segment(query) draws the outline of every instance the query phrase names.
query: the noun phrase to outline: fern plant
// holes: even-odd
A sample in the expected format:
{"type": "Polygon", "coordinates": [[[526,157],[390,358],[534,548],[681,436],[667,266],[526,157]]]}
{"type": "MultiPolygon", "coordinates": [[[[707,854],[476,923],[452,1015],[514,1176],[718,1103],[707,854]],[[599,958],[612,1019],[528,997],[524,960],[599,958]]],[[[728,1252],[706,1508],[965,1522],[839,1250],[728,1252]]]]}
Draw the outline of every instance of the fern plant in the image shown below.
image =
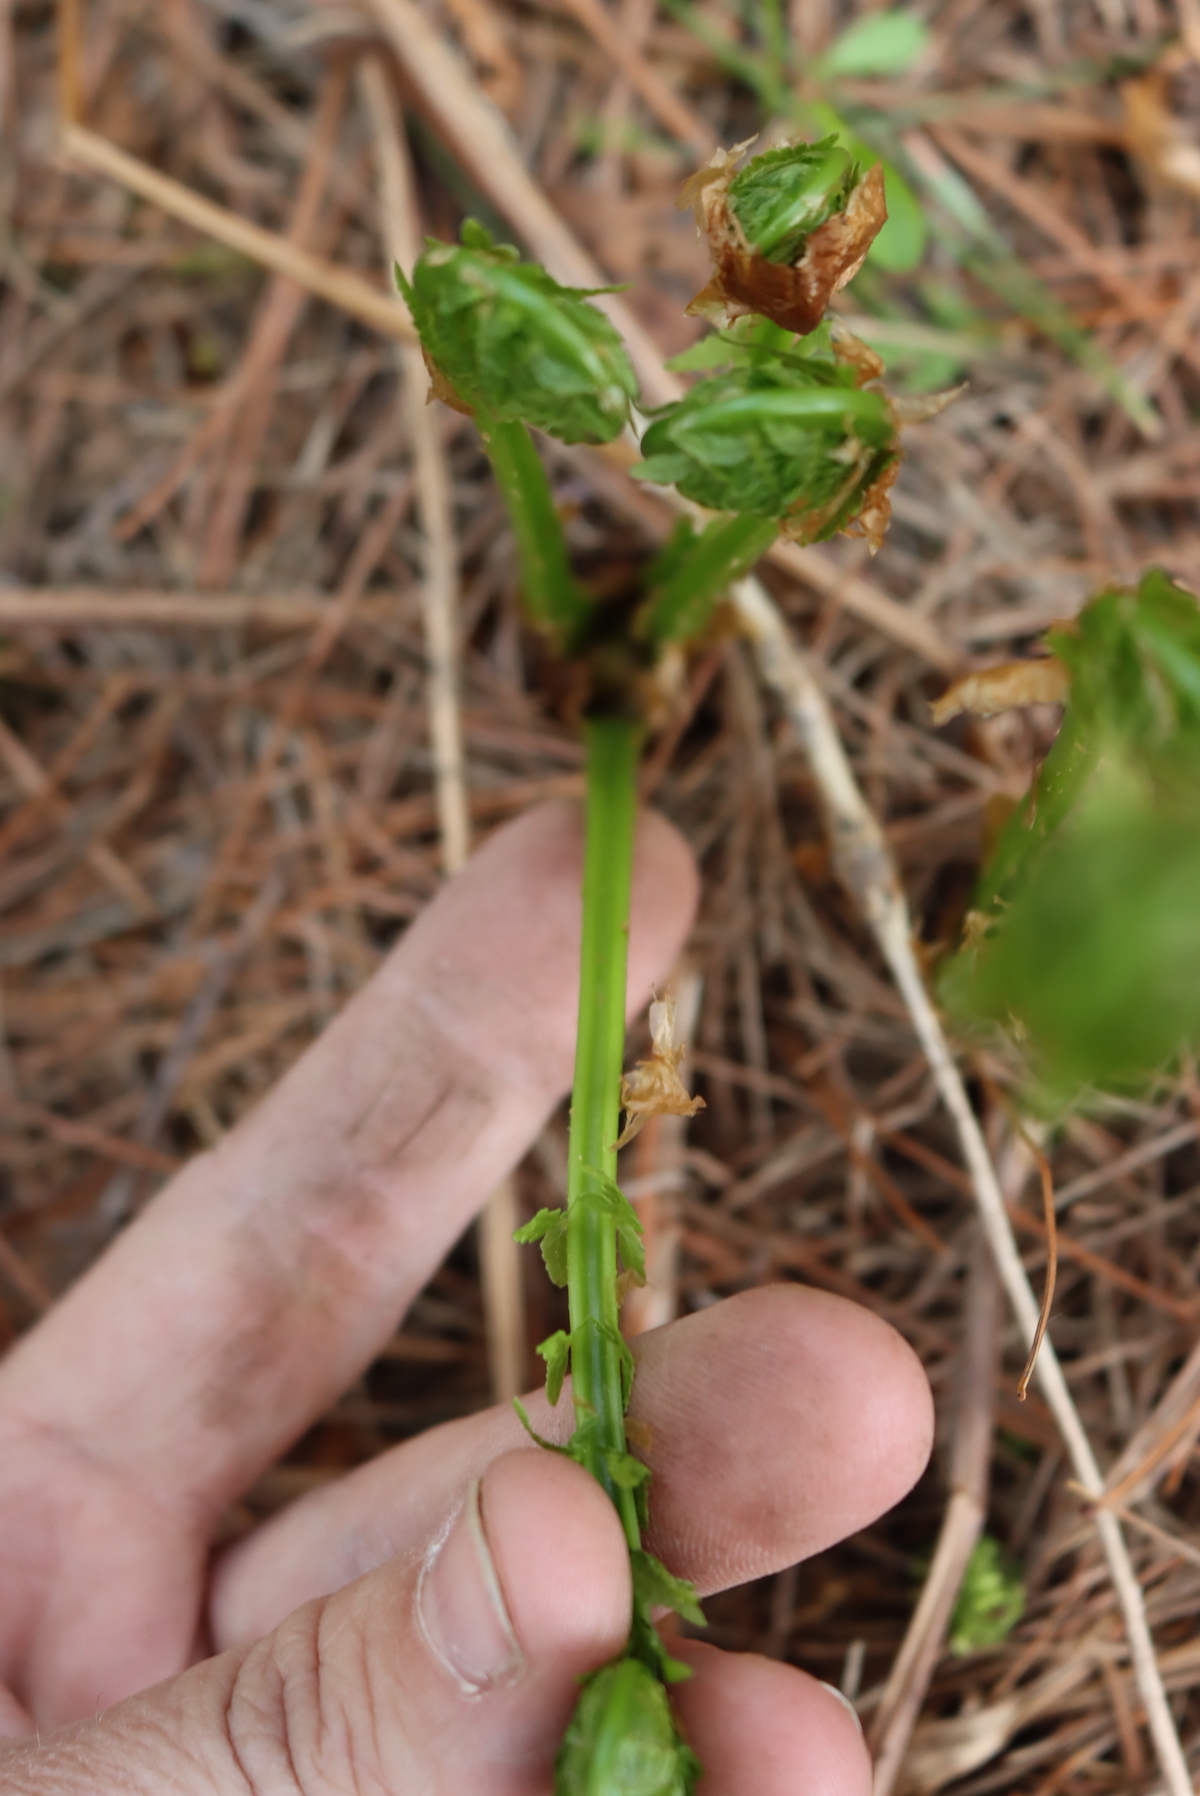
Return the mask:
{"type": "Polygon", "coordinates": [[[613,1500],[630,1550],[633,1602],[627,1651],[587,1681],[557,1763],[558,1796],[688,1796],[700,1772],[667,1703],[666,1686],[689,1673],[665,1648],[652,1619],[661,1607],[701,1624],[695,1590],[643,1549],[650,1471],[627,1444],[625,1421],[634,1363],[618,1327],[622,1284],[645,1277],[638,1219],[615,1181],[620,1107],[630,1116],[626,1137],[654,1109],[695,1108],[680,1084],[668,1013],[659,1009],[651,1058],[622,1081],[628,921],[639,759],[664,662],[704,635],[724,591],[781,534],[805,543],[856,529],[879,543],[900,451],[900,411],[878,383],[881,365],[866,348],[822,322],[828,299],[855,270],[885,216],[880,183],[832,139],[771,150],[744,163],[723,152],[688,185],[713,254],[714,280],[693,305],[727,326],[700,348],[707,366],[683,398],[646,419],[638,477],[672,487],[706,514],[685,520],[643,571],[636,591],[615,602],[590,591],[575,570],[531,427],[569,443],[606,443],[633,425],[637,383],[619,337],[587,292],[567,288],[468,221],[457,245],[430,242],[401,288],[419,332],[436,394],[473,417],[496,473],[517,542],[525,614],[585,687],[586,826],[580,990],[566,1208],[543,1209],[517,1236],[540,1245],[549,1277],[567,1288],[570,1326],[541,1344],[550,1403],[557,1403],[569,1372],[576,1428],[564,1451],[588,1469],[613,1500]]]}

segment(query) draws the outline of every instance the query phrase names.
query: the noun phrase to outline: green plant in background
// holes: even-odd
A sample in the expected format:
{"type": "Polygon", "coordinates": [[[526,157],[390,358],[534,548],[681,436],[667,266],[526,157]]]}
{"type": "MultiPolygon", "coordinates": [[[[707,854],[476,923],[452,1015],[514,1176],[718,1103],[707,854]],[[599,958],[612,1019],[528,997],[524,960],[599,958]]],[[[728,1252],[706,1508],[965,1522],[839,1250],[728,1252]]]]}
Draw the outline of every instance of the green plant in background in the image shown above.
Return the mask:
{"type": "MultiPolygon", "coordinates": [[[[882,365],[862,345],[819,326],[826,299],[857,264],[883,219],[876,181],[865,181],[846,149],[830,140],[768,152],[739,168],[735,154],[698,178],[724,220],[727,195],[737,220],[740,292],[723,294],[741,319],[713,341],[712,363],[682,400],[655,413],[644,436],[643,480],[669,484],[713,515],[681,524],[629,593],[603,599],[577,577],[530,425],[568,442],[613,440],[629,423],[636,385],[620,340],[586,294],[564,288],[471,222],[457,245],[430,242],[402,289],[413,313],[437,393],[474,416],[515,529],[526,612],[582,684],[587,799],[580,990],[566,1208],[541,1210],[517,1237],[540,1245],[550,1278],[568,1289],[569,1327],[542,1343],[549,1401],[556,1404],[570,1372],[576,1429],[564,1451],[594,1474],[616,1507],[628,1543],[634,1592],[628,1649],[586,1682],[557,1764],[558,1796],[689,1796],[700,1769],[676,1728],[664,1687],[689,1672],[667,1652],[651,1618],[662,1607],[700,1624],[696,1592],[643,1549],[650,1469],[628,1449],[625,1421],[634,1363],[618,1327],[622,1286],[644,1277],[639,1223],[615,1180],[620,1107],[627,1109],[626,1140],[652,1110],[695,1109],[679,1081],[668,1006],[657,1008],[651,1057],[623,1080],[626,956],[638,767],[648,712],[661,698],[664,660],[703,634],[726,587],[782,533],[806,542],[856,527],[878,542],[899,457],[900,414],[875,380],[882,365]],[[808,339],[773,322],[759,295],[781,280],[809,297],[808,339]]],[[[709,232],[718,276],[731,233],[709,232]]]]}
{"type": "Polygon", "coordinates": [[[966,1568],[953,1611],[949,1631],[949,1640],[952,1653],[962,1656],[1000,1644],[1019,1622],[1024,1611],[1026,1591],[1023,1579],[1007,1559],[999,1542],[985,1533],[976,1543],[966,1568]]]}
{"type": "MultiPolygon", "coordinates": [[[[998,1024],[1017,1037],[1030,1060],[1040,1104],[1058,1107],[1089,1087],[1140,1088],[1200,1040],[1200,614],[1195,598],[1155,569],[1134,590],[1110,589],[1091,601],[1073,626],[1052,632],[1047,643],[1068,692],[1062,726],[1028,797],[1009,818],[984,873],[964,943],[940,977],[942,999],[964,1022],[998,1024]]],[[[999,679],[1041,666],[1036,661],[997,671],[999,679]]]]}

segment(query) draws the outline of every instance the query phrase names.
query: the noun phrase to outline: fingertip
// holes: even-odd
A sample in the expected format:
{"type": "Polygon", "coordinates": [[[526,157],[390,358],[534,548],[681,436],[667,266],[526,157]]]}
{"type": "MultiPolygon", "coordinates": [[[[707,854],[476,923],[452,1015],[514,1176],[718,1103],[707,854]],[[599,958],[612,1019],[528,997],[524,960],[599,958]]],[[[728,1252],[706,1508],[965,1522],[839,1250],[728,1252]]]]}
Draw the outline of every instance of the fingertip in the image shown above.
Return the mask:
{"type": "Polygon", "coordinates": [[[699,1796],[742,1796],[750,1789],[758,1796],[870,1796],[873,1768],[856,1714],[837,1691],[793,1667],[755,1654],[729,1654],[690,1640],[679,1648],[693,1666],[694,1676],[676,1689],[674,1699],[685,1736],[705,1768],[699,1796]]]}
{"type": "Polygon", "coordinates": [[[493,1461],[481,1482],[480,1505],[484,1529],[502,1596],[523,1653],[532,1667],[551,1662],[564,1677],[576,1678],[619,1652],[628,1634],[631,1603],[629,1557],[619,1518],[603,1488],[581,1467],[559,1454],[520,1450],[493,1461]]]}
{"type": "Polygon", "coordinates": [[[859,1380],[862,1402],[862,1426],[876,1442],[874,1455],[880,1505],[879,1514],[895,1505],[915,1484],[927,1467],[934,1443],[935,1407],[927,1372],[915,1350],[893,1326],[861,1306],[849,1305],[861,1330],[865,1361],[869,1352],[874,1370],[859,1380]]]}
{"type": "Polygon", "coordinates": [[[934,1428],[932,1399],[922,1364],[896,1330],[864,1307],[810,1287],[780,1283],[740,1294],[652,1336],[639,1345],[633,1411],[653,1419],[654,1443],[648,1455],[656,1477],[652,1549],[709,1590],[728,1587],[810,1556],[873,1521],[910,1490],[927,1462],[934,1428]]]}

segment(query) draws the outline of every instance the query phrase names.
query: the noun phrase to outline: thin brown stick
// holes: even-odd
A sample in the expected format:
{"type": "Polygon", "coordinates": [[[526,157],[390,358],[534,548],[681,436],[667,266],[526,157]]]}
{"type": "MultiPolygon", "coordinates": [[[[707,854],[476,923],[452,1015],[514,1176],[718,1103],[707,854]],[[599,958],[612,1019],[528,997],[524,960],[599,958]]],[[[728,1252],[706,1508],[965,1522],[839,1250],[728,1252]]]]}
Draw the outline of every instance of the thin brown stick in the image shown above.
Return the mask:
{"type": "Polygon", "coordinates": [[[1033,1157],[1039,1173],[1042,1194],[1047,1258],[1042,1299],[1037,1323],[1026,1361],[1017,1386],[1017,1396],[1020,1401],[1025,1401],[1029,1384],[1048,1325],[1057,1277],[1058,1245],[1052,1172],[1046,1153],[1023,1129],[1022,1135],[1033,1157]]]}
{"type": "Polygon", "coordinates": [[[13,1121],[38,1130],[72,1148],[83,1149],[107,1160],[145,1171],[168,1174],[177,1169],[179,1162],[176,1157],[138,1142],[119,1138],[83,1121],[58,1115],[37,1103],[0,1092],[0,1113],[13,1121]]]}
{"type": "MultiPolygon", "coordinates": [[[[65,800],[53,793],[50,777],[35,758],[4,721],[0,717],[0,756],[17,785],[30,798],[44,798],[47,810],[52,815],[61,816],[66,808],[65,800]]],[[[129,903],[137,916],[150,917],[156,909],[152,896],[127,862],[107,842],[89,842],[84,851],[85,857],[101,880],[115,893],[129,903]]]]}
{"type": "MultiPolygon", "coordinates": [[[[1057,1257],[1082,1266],[1099,1278],[1182,1323],[1194,1326],[1200,1317],[1200,1300],[1175,1297],[1129,1272],[1118,1263],[1088,1249],[1065,1232],[1056,1228],[1057,1257]]],[[[1042,1241],[1047,1240],[1047,1227],[1028,1211],[1016,1205],[1009,1205],[1009,1215],[1018,1228],[1042,1241]]]]}
{"type": "MultiPolygon", "coordinates": [[[[283,896],[284,880],[278,873],[269,879],[245,914],[234,937],[211,952],[206,976],[192,997],[169,1048],[160,1061],[144,1097],[133,1130],[134,1141],[143,1148],[153,1149],[165,1124],[192,1061],[233,980],[283,896]]],[[[115,1173],[96,1203],[96,1216],[110,1227],[121,1221],[132,1203],[138,1186],[137,1173],[127,1164],[115,1173]]]]}
{"type": "Polygon", "coordinates": [[[111,179],[186,224],[278,274],[361,321],[385,336],[400,341],[412,341],[412,323],[384,292],[358,274],[328,262],[287,242],[286,238],[251,223],[147,165],[82,124],[67,121],[60,132],[63,156],[111,179]]]}
{"type": "MultiPolygon", "coordinates": [[[[525,166],[506,120],[477,84],[437,29],[411,0],[370,0],[371,10],[430,111],[440,131],[472,178],[526,241],[533,253],[560,282],[587,287],[605,286],[606,278],[566,225],[525,166]]],[[[622,334],[647,400],[655,406],[679,397],[681,386],[663,367],[661,354],[643,325],[620,295],[602,294],[596,300],[622,334]]]]}
{"type": "Polygon", "coordinates": [[[311,629],[321,623],[331,607],[326,596],[297,594],[211,595],[179,591],[113,592],[105,588],[80,587],[67,590],[35,587],[0,587],[0,627],[4,632],[65,633],[97,629],[218,630],[256,626],[284,632],[311,629]]]}
{"type": "Polygon", "coordinates": [[[410,500],[407,488],[402,488],[381,506],[359,538],[333,602],[324,608],[320,625],[314,633],[302,666],[287,688],[258,767],[220,849],[192,919],[193,934],[202,935],[210,925],[217,904],[239,862],[257,812],[269,790],[291,731],[299,720],[312,683],[350,621],[379,562],[386,551],[410,500]]]}

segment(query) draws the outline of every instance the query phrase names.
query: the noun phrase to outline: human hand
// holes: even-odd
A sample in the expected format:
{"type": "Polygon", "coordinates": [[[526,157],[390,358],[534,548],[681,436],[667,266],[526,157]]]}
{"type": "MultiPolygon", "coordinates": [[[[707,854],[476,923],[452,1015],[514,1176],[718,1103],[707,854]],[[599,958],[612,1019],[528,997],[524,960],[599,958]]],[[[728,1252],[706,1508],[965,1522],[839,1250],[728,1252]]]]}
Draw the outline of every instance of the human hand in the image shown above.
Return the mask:
{"type": "MultiPolygon", "coordinates": [[[[530,1446],[515,1416],[497,1409],[434,1429],[299,1501],[214,1559],[210,1547],[222,1511],[359,1375],[502,1172],[518,1160],[571,1077],[582,837],[577,813],[559,805],[534,812],[499,833],[415,923],[378,973],[268,1098],[213,1151],[190,1163],[0,1367],[0,1743],[0,1787],[10,1796],[333,1796],[344,1791],[542,1796],[581,1676],[621,1650],[630,1617],[629,1562],[616,1512],[578,1465],[530,1446]]],[[[909,1489],[928,1457],[932,1408],[922,1369],[900,1337],[867,1311],[809,1288],[779,1285],[747,1293],[640,1339],[631,1412],[652,1429],[651,1549],[705,1594],[784,1567],[865,1525],[909,1489]]],[[[871,1771],[855,1721],[835,1693],[789,1666],[684,1642],[696,1675],[676,1691],[683,1726],[707,1770],[702,1796],[867,1796],[871,1771]]],[[[630,949],[631,1009],[669,966],[690,924],[697,881],[685,846],[663,820],[647,815],[639,828],[630,949]]],[[[535,1427],[561,1438],[570,1430],[569,1400],[551,1412],[543,1397],[529,1400],[535,1427]]]]}

